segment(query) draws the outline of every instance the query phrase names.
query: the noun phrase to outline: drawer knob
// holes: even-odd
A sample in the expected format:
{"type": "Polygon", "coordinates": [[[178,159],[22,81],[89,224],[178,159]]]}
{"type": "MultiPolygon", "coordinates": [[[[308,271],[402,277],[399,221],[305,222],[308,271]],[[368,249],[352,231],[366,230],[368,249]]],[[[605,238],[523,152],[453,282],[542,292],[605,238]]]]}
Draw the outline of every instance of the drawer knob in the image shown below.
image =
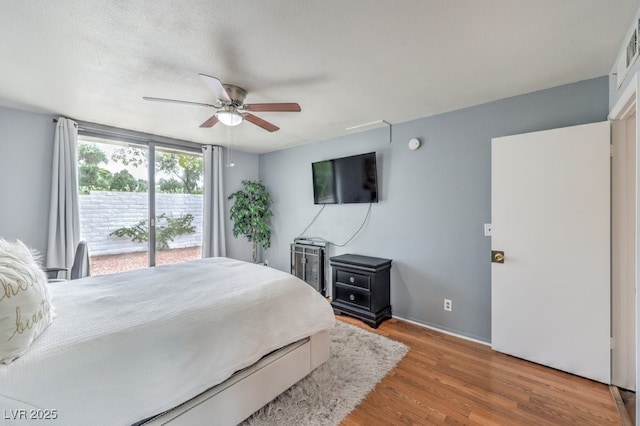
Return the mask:
{"type": "Polygon", "coordinates": [[[355,279],[352,275],[349,279],[350,284],[351,283],[354,283],[355,281],[355,279]]]}
{"type": "Polygon", "coordinates": [[[353,294],[352,293],[349,297],[350,300],[353,301],[355,300],[355,295],[353,294]]]}

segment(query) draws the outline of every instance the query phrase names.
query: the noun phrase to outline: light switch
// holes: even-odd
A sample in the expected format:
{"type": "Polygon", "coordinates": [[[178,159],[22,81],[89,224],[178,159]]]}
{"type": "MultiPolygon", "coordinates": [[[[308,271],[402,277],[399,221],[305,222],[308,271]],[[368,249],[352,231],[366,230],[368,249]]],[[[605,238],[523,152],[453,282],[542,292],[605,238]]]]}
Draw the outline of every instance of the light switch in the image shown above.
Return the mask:
{"type": "Polygon", "coordinates": [[[485,223],[484,226],[484,235],[487,236],[491,236],[492,232],[492,224],[490,223],[485,223]]]}

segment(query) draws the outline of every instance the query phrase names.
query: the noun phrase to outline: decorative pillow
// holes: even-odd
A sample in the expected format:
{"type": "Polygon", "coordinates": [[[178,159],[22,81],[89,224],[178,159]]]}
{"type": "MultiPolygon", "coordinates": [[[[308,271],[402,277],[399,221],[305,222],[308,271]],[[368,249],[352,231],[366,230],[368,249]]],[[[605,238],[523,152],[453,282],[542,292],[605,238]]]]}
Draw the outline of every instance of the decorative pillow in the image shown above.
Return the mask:
{"type": "Polygon", "coordinates": [[[51,323],[53,315],[47,285],[47,277],[33,253],[25,244],[18,240],[10,242],[0,238],[0,363],[8,364],[25,353],[33,342],[51,323]]]}

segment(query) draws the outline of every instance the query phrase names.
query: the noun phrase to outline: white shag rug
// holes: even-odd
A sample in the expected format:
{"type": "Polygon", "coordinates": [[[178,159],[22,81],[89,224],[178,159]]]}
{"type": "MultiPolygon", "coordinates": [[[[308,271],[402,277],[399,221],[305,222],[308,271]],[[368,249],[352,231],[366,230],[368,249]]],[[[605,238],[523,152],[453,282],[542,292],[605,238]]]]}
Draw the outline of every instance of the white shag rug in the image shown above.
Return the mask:
{"type": "Polygon", "coordinates": [[[337,320],[335,329],[330,330],[330,356],[327,362],[247,419],[242,425],[246,426],[269,425],[338,425],[366,396],[375,386],[404,356],[409,349],[406,345],[337,320]]]}

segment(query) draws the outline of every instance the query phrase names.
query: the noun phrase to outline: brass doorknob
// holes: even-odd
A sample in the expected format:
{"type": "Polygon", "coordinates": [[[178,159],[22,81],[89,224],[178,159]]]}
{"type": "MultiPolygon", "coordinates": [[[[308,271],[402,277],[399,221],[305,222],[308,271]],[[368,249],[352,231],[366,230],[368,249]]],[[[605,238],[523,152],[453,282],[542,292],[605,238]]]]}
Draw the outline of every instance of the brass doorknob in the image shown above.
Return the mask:
{"type": "Polygon", "coordinates": [[[505,258],[504,253],[503,251],[492,251],[492,262],[497,263],[504,263],[505,258]]]}

